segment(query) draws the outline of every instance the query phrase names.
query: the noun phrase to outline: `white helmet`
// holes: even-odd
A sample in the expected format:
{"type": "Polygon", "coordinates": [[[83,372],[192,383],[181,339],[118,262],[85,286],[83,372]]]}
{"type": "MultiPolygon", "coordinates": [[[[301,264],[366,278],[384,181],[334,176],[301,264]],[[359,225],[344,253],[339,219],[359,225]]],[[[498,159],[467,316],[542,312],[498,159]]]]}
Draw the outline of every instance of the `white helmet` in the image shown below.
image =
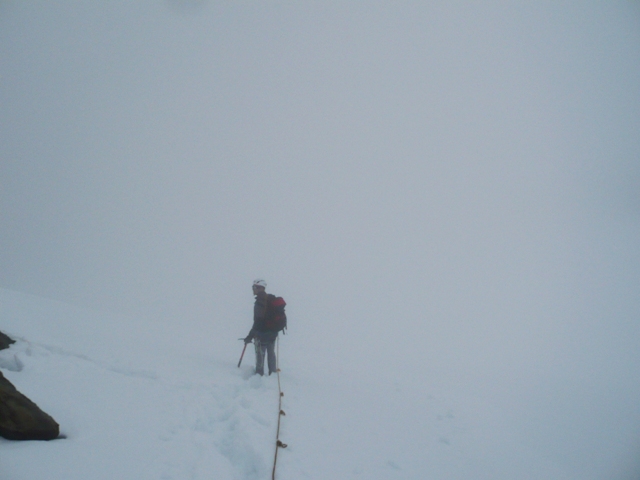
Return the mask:
{"type": "Polygon", "coordinates": [[[266,288],[267,284],[265,280],[260,278],[254,280],[253,283],[254,286],[259,286],[265,288],[266,288]]]}

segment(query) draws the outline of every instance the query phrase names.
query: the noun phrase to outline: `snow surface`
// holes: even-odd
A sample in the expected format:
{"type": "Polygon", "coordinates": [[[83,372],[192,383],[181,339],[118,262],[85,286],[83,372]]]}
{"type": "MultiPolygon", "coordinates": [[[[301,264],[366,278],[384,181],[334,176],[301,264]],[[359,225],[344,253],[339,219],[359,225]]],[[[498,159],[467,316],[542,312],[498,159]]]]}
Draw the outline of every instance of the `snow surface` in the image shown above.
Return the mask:
{"type": "MultiPolygon", "coordinates": [[[[0,290],[0,329],[19,341],[9,349],[0,352],[0,367],[6,377],[60,423],[65,438],[47,442],[19,442],[0,439],[0,477],[13,480],[52,479],[76,480],[125,479],[271,479],[278,414],[278,378],[252,376],[253,352],[248,349],[241,369],[236,366],[243,344],[235,339],[245,334],[250,322],[244,322],[228,336],[186,331],[185,327],[105,314],[7,290],[0,290]]],[[[283,411],[280,439],[289,446],[279,451],[276,479],[559,479],[580,478],[576,472],[527,446],[499,411],[475,405],[473,399],[455,398],[435,386],[425,385],[413,371],[396,376],[379,373],[368,375],[345,364],[337,368],[297,340],[294,326],[289,334],[279,339],[283,411]]]]}

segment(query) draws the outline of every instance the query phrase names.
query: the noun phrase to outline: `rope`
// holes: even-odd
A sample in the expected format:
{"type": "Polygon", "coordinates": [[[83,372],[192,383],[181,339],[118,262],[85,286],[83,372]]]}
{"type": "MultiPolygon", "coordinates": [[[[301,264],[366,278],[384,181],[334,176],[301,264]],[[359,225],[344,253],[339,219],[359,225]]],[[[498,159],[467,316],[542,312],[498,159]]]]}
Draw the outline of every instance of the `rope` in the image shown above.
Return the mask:
{"type": "Polygon", "coordinates": [[[279,337],[277,337],[276,342],[277,353],[276,356],[276,370],[278,382],[279,400],[279,404],[278,409],[279,409],[277,426],[276,439],[276,444],[272,474],[272,480],[275,480],[275,476],[277,461],[278,452],[279,448],[287,448],[287,444],[282,443],[279,438],[281,418],[282,416],[286,415],[282,408],[282,398],[284,395],[281,388],[280,378],[279,357],[279,337]]]}

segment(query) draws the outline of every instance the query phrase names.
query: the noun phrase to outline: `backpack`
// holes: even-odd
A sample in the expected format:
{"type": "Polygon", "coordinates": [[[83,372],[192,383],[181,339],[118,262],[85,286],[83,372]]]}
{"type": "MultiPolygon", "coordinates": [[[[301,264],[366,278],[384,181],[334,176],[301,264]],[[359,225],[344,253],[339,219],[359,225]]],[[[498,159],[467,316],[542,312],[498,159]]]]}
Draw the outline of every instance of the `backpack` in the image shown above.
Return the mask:
{"type": "Polygon", "coordinates": [[[270,331],[277,332],[284,330],[287,326],[287,318],[284,310],[286,303],[282,297],[277,297],[271,294],[268,294],[267,299],[267,306],[265,314],[265,328],[270,331]]]}

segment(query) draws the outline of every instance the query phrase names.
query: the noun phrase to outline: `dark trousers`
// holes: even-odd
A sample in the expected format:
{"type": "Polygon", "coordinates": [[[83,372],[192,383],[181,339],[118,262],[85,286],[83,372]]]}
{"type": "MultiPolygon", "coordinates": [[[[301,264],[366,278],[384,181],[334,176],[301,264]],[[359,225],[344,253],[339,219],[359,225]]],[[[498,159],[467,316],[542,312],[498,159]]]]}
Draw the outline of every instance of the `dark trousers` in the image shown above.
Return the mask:
{"type": "Polygon", "coordinates": [[[265,353],[267,354],[267,358],[269,374],[276,372],[276,364],[275,341],[262,341],[258,338],[254,338],[254,342],[256,357],[256,374],[264,375],[264,363],[265,353]]]}

